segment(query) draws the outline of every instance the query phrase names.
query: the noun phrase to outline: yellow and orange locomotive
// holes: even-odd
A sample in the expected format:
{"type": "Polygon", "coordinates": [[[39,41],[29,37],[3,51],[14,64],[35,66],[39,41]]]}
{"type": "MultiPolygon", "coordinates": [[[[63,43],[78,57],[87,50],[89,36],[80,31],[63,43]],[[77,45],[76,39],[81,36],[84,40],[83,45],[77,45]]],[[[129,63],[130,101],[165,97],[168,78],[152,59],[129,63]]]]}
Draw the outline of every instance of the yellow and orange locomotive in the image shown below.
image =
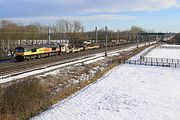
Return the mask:
{"type": "Polygon", "coordinates": [[[61,46],[59,45],[52,44],[49,44],[45,45],[26,45],[17,47],[15,51],[16,59],[17,61],[21,61],[35,58],[40,58],[44,56],[46,56],[57,55],[61,53],[61,46]]]}

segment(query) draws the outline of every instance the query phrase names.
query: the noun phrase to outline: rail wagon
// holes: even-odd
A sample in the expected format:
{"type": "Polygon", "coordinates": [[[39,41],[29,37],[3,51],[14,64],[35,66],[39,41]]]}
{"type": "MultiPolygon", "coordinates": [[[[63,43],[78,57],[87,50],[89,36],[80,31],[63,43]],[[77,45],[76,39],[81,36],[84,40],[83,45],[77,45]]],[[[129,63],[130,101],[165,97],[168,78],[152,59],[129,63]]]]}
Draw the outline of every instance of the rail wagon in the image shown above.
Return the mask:
{"type": "Polygon", "coordinates": [[[100,47],[100,45],[94,45],[92,46],[84,46],[84,50],[88,50],[99,49],[100,47]]]}
{"type": "Polygon", "coordinates": [[[15,49],[16,60],[19,61],[27,60],[35,58],[40,58],[44,56],[48,56],[57,55],[61,53],[61,47],[62,46],[53,44],[50,44],[46,45],[28,45],[20,46],[15,49]]]}

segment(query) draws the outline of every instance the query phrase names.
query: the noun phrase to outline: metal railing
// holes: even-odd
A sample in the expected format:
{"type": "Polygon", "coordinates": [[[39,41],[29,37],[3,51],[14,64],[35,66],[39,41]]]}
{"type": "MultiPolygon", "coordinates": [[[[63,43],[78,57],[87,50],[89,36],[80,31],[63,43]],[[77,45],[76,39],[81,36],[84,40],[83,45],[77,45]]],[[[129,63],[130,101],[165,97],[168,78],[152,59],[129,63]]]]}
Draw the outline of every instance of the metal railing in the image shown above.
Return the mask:
{"type": "Polygon", "coordinates": [[[156,48],[163,49],[180,49],[180,46],[159,46],[156,48]]]}
{"type": "MultiPolygon", "coordinates": [[[[156,65],[161,64],[163,65],[168,64],[170,66],[172,64],[174,66],[178,64],[180,64],[180,59],[165,58],[161,58],[149,57],[145,57],[146,55],[154,49],[180,49],[180,47],[178,46],[155,46],[151,48],[144,53],[140,56],[140,60],[139,61],[143,62],[141,63],[145,63],[149,64],[147,63],[154,64],[155,62],[156,65]]],[[[131,59],[130,61],[132,61],[131,59]]]]}
{"type": "Polygon", "coordinates": [[[142,56],[141,61],[143,61],[147,62],[145,61],[150,62],[157,62],[161,63],[159,62],[164,63],[168,63],[175,64],[173,63],[180,64],[180,59],[176,59],[166,58],[159,58],[147,57],[143,57],[142,56]]]}
{"type": "Polygon", "coordinates": [[[180,67],[180,64],[176,62],[172,62],[170,63],[169,61],[169,63],[161,61],[155,61],[151,60],[153,61],[149,61],[135,60],[127,60],[123,63],[128,64],[140,65],[151,66],[155,66],[170,67],[176,67],[174,68],[180,67]]]}

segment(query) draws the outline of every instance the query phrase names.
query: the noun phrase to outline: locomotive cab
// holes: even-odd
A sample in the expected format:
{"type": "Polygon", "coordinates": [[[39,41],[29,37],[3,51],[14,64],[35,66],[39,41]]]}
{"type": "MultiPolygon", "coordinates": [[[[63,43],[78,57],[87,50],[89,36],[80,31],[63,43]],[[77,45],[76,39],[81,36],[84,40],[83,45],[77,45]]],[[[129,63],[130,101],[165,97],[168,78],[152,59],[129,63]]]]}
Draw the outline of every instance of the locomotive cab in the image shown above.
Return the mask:
{"type": "Polygon", "coordinates": [[[24,59],[24,52],[26,50],[22,47],[17,47],[15,50],[16,57],[15,57],[17,61],[23,61],[24,59]]]}

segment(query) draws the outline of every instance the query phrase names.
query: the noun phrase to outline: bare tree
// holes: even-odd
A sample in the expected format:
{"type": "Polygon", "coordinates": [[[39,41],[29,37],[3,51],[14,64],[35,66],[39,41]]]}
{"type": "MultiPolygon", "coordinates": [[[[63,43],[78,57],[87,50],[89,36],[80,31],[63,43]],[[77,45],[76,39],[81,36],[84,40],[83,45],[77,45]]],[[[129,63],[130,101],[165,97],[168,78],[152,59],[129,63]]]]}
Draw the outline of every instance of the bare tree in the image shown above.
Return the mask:
{"type": "Polygon", "coordinates": [[[82,28],[82,27],[81,23],[79,21],[75,20],[74,23],[74,32],[78,33],[78,31],[79,33],[82,28]]]}

